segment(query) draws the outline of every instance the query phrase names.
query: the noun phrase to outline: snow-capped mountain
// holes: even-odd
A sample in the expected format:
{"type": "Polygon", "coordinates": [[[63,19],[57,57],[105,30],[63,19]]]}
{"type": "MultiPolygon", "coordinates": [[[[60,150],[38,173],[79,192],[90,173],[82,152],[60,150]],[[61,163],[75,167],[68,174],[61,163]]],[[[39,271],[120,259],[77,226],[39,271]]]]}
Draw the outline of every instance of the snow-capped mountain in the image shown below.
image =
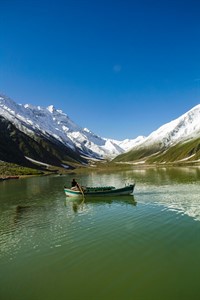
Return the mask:
{"type": "MultiPolygon", "coordinates": [[[[167,147],[171,146],[179,142],[182,142],[186,140],[195,138],[196,137],[200,137],[200,104],[194,107],[190,110],[178,118],[162,126],[145,138],[140,142],[140,146],[145,145],[145,146],[153,144],[158,144],[158,143],[162,146],[167,147]]],[[[135,144],[134,147],[136,146],[135,144]]]]}
{"type": "Polygon", "coordinates": [[[162,163],[172,161],[194,160],[198,161],[200,157],[200,103],[178,118],[162,126],[145,138],[139,140],[137,144],[133,145],[132,149],[128,152],[117,157],[115,161],[135,161],[145,163],[163,162],[162,163]]]}
{"type": "Polygon", "coordinates": [[[101,136],[96,135],[86,128],[82,128],[76,124],[64,113],[60,110],[58,110],[52,105],[45,108],[40,106],[33,106],[29,104],[23,105],[18,104],[9,98],[4,96],[0,96],[0,115],[11,122],[18,129],[29,136],[33,136],[35,133],[58,141],[64,145],[71,148],[74,151],[79,151],[84,156],[96,158],[111,158],[123,153],[128,150],[133,146],[138,143],[138,139],[132,140],[118,141],[100,137],[101,136]]]}
{"type": "Polygon", "coordinates": [[[66,162],[73,161],[80,163],[87,163],[88,159],[114,159],[114,161],[132,161],[146,163],[159,162],[163,163],[171,161],[177,161],[195,159],[200,159],[200,104],[196,106],[178,118],[162,126],[146,137],[140,136],[135,139],[126,139],[122,141],[111,139],[103,138],[93,133],[88,128],[82,128],[73,122],[65,113],[51,105],[45,108],[40,106],[33,106],[29,104],[24,105],[18,104],[9,98],[4,96],[0,96],[0,130],[1,128],[0,136],[2,141],[0,145],[0,159],[9,158],[12,162],[13,156],[9,151],[9,147],[18,147],[18,160],[21,160],[23,155],[26,159],[39,161],[45,163],[50,163],[53,161],[55,165],[61,165],[66,162]],[[8,148],[6,142],[10,145],[8,148]]]}

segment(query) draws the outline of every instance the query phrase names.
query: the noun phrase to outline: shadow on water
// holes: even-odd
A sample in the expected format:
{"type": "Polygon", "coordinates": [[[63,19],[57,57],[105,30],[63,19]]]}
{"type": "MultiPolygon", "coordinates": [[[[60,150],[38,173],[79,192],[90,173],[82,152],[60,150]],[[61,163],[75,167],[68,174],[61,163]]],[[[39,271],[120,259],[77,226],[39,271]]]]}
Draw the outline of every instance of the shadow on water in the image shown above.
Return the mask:
{"type": "Polygon", "coordinates": [[[47,220],[46,216],[47,208],[46,210],[45,206],[27,205],[17,205],[15,209],[14,218],[14,225],[17,226],[22,226],[40,228],[48,227],[50,223],[50,220],[47,220]]]}
{"type": "Polygon", "coordinates": [[[17,205],[14,218],[14,223],[16,224],[21,221],[22,218],[29,216],[33,213],[34,213],[33,210],[34,212],[34,207],[29,205],[24,206],[20,205],[17,205]]]}

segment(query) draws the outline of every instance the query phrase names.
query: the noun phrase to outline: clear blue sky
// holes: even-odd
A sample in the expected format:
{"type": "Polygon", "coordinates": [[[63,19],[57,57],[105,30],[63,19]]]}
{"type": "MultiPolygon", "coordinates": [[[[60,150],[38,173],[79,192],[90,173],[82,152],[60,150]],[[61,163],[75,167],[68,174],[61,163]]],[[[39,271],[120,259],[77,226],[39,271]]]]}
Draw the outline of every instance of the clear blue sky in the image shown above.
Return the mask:
{"type": "Polygon", "coordinates": [[[46,106],[52,104],[58,109],[62,109],[75,122],[101,136],[118,139],[134,138],[140,135],[147,135],[160,126],[178,117],[200,102],[200,0],[195,0],[112,0],[45,0],[0,0],[0,92],[10,97],[18,103],[30,103],[34,105],[46,106]]]}

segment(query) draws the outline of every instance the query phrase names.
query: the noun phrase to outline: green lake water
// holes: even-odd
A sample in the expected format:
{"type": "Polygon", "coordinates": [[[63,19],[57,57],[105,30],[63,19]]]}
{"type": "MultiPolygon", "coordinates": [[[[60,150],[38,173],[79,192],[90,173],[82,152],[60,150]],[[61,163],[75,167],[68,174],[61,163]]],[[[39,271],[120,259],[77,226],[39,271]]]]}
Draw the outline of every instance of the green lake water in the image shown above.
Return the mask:
{"type": "Polygon", "coordinates": [[[137,182],[133,196],[120,196],[72,200],[66,199],[63,189],[64,185],[70,184],[73,175],[61,176],[38,177],[0,182],[0,300],[43,300],[66,299],[73,300],[80,299],[109,300],[113,299],[162,300],[200,299],[200,167],[185,168],[141,169],[109,174],[103,173],[77,176],[79,183],[92,186],[111,185],[119,187],[127,183],[137,182]]]}

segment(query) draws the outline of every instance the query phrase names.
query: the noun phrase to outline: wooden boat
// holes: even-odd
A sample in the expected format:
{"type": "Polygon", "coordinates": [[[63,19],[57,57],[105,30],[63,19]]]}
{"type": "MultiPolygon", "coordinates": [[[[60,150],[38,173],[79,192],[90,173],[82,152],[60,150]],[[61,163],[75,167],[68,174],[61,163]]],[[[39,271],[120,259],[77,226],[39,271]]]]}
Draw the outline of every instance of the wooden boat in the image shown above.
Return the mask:
{"type": "Polygon", "coordinates": [[[82,187],[78,189],[78,187],[76,190],[65,187],[64,186],[64,191],[66,195],[66,196],[70,197],[87,196],[112,196],[125,195],[129,195],[133,194],[135,184],[131,184],[120,188],[116,188],[112,186],[100,187],[82,187]]]}

